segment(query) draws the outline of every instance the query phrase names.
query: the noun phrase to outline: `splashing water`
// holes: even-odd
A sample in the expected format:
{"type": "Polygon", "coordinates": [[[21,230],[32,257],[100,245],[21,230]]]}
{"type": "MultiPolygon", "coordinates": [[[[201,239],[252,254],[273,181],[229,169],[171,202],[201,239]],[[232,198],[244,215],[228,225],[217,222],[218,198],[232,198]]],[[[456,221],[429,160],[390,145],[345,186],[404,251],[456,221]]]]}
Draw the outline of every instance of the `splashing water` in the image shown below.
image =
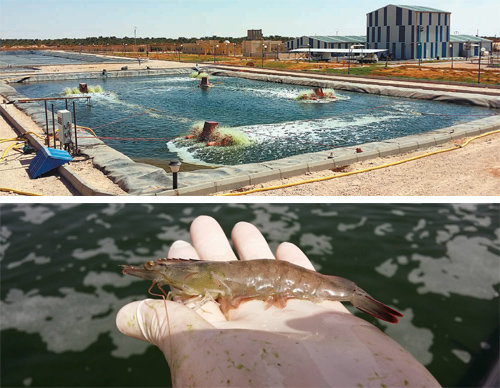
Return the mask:
{"type": "Polygon", "coordinates": [[[64,95],[70,95],[89,94],[94,94],[101,93],[103,92],[103,88],[99,85],[94,85],[96,86],[88,86],[88,93],[81,93],[78,87],[68,88],[70,87],[65,88],[64,91],[64,95]]]}

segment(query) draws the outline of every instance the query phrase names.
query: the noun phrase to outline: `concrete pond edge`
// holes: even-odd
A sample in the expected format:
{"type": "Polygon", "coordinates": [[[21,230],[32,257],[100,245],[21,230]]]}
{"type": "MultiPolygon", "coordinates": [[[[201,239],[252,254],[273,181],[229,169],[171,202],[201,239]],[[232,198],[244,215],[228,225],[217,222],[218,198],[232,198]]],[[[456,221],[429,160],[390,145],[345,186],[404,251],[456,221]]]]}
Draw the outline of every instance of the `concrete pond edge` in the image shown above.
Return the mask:
{"type": "MultiPolygon", "coordinates": [[[[78,144],[82,152],[92,158],[94,165],[130,195],[157,195],[166,196],[181,195],[185,196],[208,195],[266,182],[272,180],[288,178],[306,173],[343,167],[356,162],[381,157],[401,154],[442,144],[452,140],[481,134],[500,128],[500,114],[489,117],[419,134],[358,145],[298,155],[272,161],[199,170],[179,173],[179,189],[172,190],[172,177],[164,169],[143,163],[139,163],[107,145],[99,139],[88,137],[79,139],[78,144]],[[356,148],[361,148],[362,152],[357,152],[356,148]]],[[[314,86],[374,94],[388,95],[398,97],[434,100],[496,108],[500,108],[500,98],[476,94],[401,88],[390,86],[369,85],[351,82],[317,80],[305,78],[262,74],[252,74],[226,70],[210,69],[211,74],[254,79],[261,81],[314,86]]],[[[16,103],[17,99],[26,98],[4,82],[0,82],[0,94],[30,116],[42,128],[46,127],[44,108],[38,103],[16,103]]],[[[125,77],[188,74],[192,69],[177,69],[131,70],[107,72],[107,77],[125,77]]],[[[73,79],[77,80],[103,77],[101,72],[93,73],[63,73],[33,76],[28,82],[55,81],[65,79],[73,79]]],[[[90,195],[108,195],[92,188],[82,190],[90,195]]],[[[83,187],[92,187],[83,182],[83,187]]]]}

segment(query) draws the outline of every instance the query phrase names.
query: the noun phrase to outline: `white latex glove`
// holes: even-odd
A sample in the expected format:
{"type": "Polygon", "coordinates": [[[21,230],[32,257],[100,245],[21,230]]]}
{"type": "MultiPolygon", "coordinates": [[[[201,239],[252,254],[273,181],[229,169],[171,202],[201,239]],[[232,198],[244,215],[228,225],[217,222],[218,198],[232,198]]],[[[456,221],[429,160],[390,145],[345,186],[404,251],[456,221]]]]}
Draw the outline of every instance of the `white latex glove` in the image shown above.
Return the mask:
{"type": "MultiPolygon", "coordinates": [[[[116,320],[117,327],[123,334],[155,344],[165,355],[170,366],[173,386],[322,386],[353,387],[440,386],[430,373],[403,348],[370,323],[354,316],[339,302],[328,301],[317,304],[307,301],[290,299],[285,308],[269,307],[262,301],[249,301],[230,311],[228,321],[214,302],[207,302],[195,310],[177,302],[147,299],[128,304],[119,311],[116,320]]],[[[191,235],[194,246],[182,241],[175,241],[168,253],[169,258],[198,258],[204,260],[237,260],[229,243],[218,223],[212,217],[202,216],[194,220],[191,226],[191,235]]],[[[252,224],[240,222],[233,228],[232,239],[241,261],[274,257],[262,234],[252,224]]],[[[298,247],[290,243],[282,243],[276,250],[276,259],[289,261],[313,270],[312,264],[298,247]]]]}

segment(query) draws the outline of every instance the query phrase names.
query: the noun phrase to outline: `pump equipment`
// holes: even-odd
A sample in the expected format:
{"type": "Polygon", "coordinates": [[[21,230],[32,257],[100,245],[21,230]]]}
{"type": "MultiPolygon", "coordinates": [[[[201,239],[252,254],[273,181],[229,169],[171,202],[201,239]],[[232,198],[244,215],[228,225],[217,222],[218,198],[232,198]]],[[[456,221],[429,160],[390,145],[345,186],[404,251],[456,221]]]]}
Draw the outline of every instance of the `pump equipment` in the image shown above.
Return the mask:
{"type": "Polygon", "coordinates": [[[72,125],[71,112],[68,110],[57,110],[57,116],[58,136],[60,141],[66,146],[67,146],[73,143],[72,136],[72,125]]]}

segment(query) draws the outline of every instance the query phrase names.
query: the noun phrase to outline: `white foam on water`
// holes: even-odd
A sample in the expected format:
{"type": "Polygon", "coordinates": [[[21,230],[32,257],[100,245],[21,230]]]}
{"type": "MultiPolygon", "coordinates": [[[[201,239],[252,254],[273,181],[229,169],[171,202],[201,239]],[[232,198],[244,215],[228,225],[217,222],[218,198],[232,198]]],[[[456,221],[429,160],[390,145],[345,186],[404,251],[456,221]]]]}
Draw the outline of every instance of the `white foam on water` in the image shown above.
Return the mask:
{"type": "Polygon", "coordinates": [[[305,251],[309,254],[328,256],[333,255],[333,246],[331,242],[332,240],[332,236],[314,234],[310,233],[305,233],[301,235],[300,240],[299,246],[305,251]]]}
{"type": "Polygon", "coordinates": [[[229,85],[223,85],[222,87],[229,90],[238,92],[244,94],[253,94],[253,95],[269,97],[283,99],[289,99],[294,100],[297,96],[302,90],[297,88],[289,87],[285,86],[281,88],[270,88],[262,87],[264,88],[241,87],[229,85]]]}
{"type": "Polygon", "coordinates": [[[394,231],[392,224],[388,223],[384,223],[375,227],[374,232],[375,235],[380,236],[384,236],[390,233],[393,233],[394,231]]]}
{"type": "Polygon", "coordinates": [[[375,267],[375,271],[386,277],[390,278],[394,276],[397,272],[398,266],[397,264],[393,262],[393,259],[389,259],[380,264],[379,266],[375,267]]]}
{"type": "Polygon", "coordinates": [[[291,241],[292,237],[301,231],[301,224],[297,213],[295,207],[285,204],[269,204],[264,203],[260,204],[255,204],[251,205],[254,218],[247,221],[256,226],[266,237],[266,238],[273,252],[279,244],[284,241],[291,241]]]}
{"type": "Polygon", "coordinates": [[[50,258],[41,256],[37,256],[34,252],[30,252],[29,255],[22,259],[17,261],[13,261],[11,262],[7,265],[7,269],[12,269],[20,266],[26,263],[28,263],[32,262],[35,264],[39,265],[48,263],[51,261],[50,258]]]}
{"type": "Polygon", "coordinates": [[[24,215],[20,217],[21,220],[27,222],[35,224],[42,224],[47,220],[55,216],[55,213],[51,208],[40,205],[35,207],[28,207],[24,204],[20,204],[15,206],[13,210],[24,213],[24,215]]]}
{"type": "Polygon", "coordinates": [[[163,246],[156,251],[150,253],[142,254],[136,250],[137,251],[124,250],[118,247],[114,238],[109,237],[97,240],[97,246],[85,249],[83,248],[77,248],[72,251],[71,256],[78,260],[84,260],[91,259],[97,256],[102,255],[108,256],[112,260],[129,263],[130,264],[140,264],[151,259],[151,257],[163,257],[166,250],[167,252],[167,247],[163,246]]]}
{"type": "Polygon", "coordinates": [[[9,238],[13,235],[12,231],[8,229],[5,225],[0,225],[0,261],[5,257],[5,253],[8,248],[11,244],[8,242],[9,238]]]}
{"type": "Polygon", "coordinates": [[[457,236],[446,242],[446,256],[437,258],[414,254],[411,259],[414,262],[418,263],[418,267],[412,270],[408,276],[409,282],[420,285],[417,290],[418,294],[435,293],[449,297],[453,294],[474,297],[480,299],[490,300],[499,296],[494,287],[498,282],[498,257],[495,253],[495,248],[490,240],[480,237],[457,236]]]}
{"type": "Polygon", "coordinates": [[[424,365],[428,365],[432,362],[433,354],[430,350],[433,344],[433,340],[434,336],[431,329],[424,328],[415,326],[412,322],[415,315],[412,308],[408,308],[401,311],[405,319],[401,319],[397,325],[390,324],[380,321],[380,324],[385,327],[384,332],[399,343],[404,343],[407,350],[419,361],[424,365]]]}
{"type": "Polygon", "coordinates": [[[174,139],[174,140],[167,142],[166,145],[168,151],[177,154],[179,158],[187,163],[218,167],[223,165],[221,164],[209,163],[197,157],[196,154],[198,150],[206,146],[204,142],[199,142],[188,141],[184,139],[174,139]]]}
{"type": "MultiPolygon", "coordinates": [[[[247,126],[233,127],[246,134],[252,141],[266,141],[270,139],[285,138],[290,138],[295,142],[294,136],[307,136],[307,140],[311,142],[315,141],[320,142],[325,141],[325,138],[328,133],[345,134],[356,140],[360,137],[355,130],[363,127],[367,127],[373,124],[377,124],[399,118],[399,116],[393,115],[376,116],[370,115],[353,117],[337,117],[309,120],[303,120],[286,122],[269,124],[260,124],[247,126]]],[[[289,147],[289,144],[284,143],[284,146],[289,147]]],[[[373,132],[377,128],[371,128],[373,132]]]]}
{"type": "Polygon", "coordinates": [[[470,361],[472,357],[470,353],[464,350],[458,349],[452,349],[451,352],[459,359],[466,364],[468,364],[470,361]]]}
{"type": "Polygon", "coordinates": [[[355,223],[348,224],[346,223],[339,223],[337,226],[337,230],[341,232],[345,232],[357,229],[358,228],[364,226],[364,225],[368,219],[367,217],[363,216],[360,220],[359,222],[355,223]]]}
{"type": "Polygon", "coordinates": [[[2,312],[2,319],[0,323],[0,330],[13,329],[32,334],[39,334],[46,345],[48,350],[55,353],[84,350],[97,341],[101,334],[109,334],[115,346],[111,354],[116,357],[128,357],[135,354],[142,354],[149,345],[140,341],[132,341],[115,329],[115,318],[118,311],[125,304],[142,297],[137,295],[119,299],[113,294],[103,290],[104,285],[114,286],[115,279],[111,274],[107,282],[101,273],[100,277],[90,276],[87,283],[96,286],[95,293],[82,293],[66,287],[58,289],[61,296],[41,296],[36,289],[26,293],[19,289],[11,288],[4,301],[0,301],[0,308],[2,312]]]}
{"type": "MultiPolygon", "coordinates": [[[[93,102],[101,104],[108,106],[116,106],[125,107],[127,112],[132,113],[139,114],[143,113],[148,116],[156,119],[163,118],[176,122],[183,123],[190,123],[193,121],[187,118],[178,116],[172,115],[165,111],[160,109],[149,107],[143,105],[127,102],[119,99],[118,95],[112,92],[106,92],[104,93],[100,93],[97,97],[93,98],[93,102]]],[[[123,114],[123,118],[128,115],[123,114]]]]}

